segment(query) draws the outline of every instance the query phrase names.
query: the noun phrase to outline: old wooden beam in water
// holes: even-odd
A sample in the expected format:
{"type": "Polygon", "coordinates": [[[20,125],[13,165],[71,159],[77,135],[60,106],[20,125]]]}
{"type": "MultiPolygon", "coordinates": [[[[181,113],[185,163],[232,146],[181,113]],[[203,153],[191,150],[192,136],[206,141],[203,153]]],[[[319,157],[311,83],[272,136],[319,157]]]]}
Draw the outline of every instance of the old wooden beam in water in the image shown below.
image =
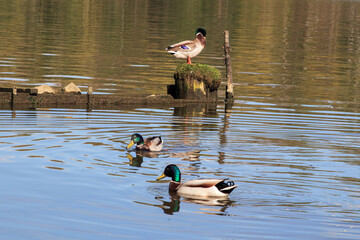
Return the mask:
{"type": "Polygon", "coordinates": [[[20,88],[14,87],[12,88],[0,88],[0,92],[13,92],[14,90],[14,88],[16,88],[16,92],[18,93],[22,93],[37,94],[38,92],[38,90],[34,88],[20,88]]]}
{"type": "Polygon", "coordinates": [[[9,88],[4,91],[0,92],[0,109],[9,109],[40,108],[74,108],[91,110],[92,109],[119,109],[136,106],[155,107],[167,107],[184,106],[184,104],[205,103],[215,103],[207,99],[175,99],[170,95],[166,94],[145,96],[141,97],[125,97],[121,95],[97,94],[92,94],[92,88],[90,87],[87,94],[69,93],[62,92],[38,94],[30,94],[30,91],[25,91],[17,92],[18,88],[9,88]]]}

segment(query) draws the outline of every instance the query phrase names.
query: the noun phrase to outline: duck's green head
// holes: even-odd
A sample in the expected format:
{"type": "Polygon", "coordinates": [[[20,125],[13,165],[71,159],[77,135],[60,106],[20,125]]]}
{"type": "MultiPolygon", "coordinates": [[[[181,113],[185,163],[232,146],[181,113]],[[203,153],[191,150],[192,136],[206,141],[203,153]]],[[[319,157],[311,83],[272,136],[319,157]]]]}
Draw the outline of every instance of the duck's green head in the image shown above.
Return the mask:
{"type": "Polygon", "coordinates": [[[128,149],[134,145],[135,144],[140,145],[144,144],[144,140],[142,136],[140,134],[136,133],[131,136],[131,140],[127,147],[126,148],[128,149]]]}
{"type": "Polygon", "coordinates": [[[206,30],[203,28],[197,28],[196,32],[196,36],[198,33],[201,33],[205,38],[207,33],[206,30]]]}
{"type": "Polygon", "coordinates": [[[172,181],[179,182],[181,181],[181,173],[178,167],[174,164],[171,164],[167,166],[164,171],[163,174],[156,179],[157,181],[165,177],[171,177],[172,179],[172,181]]]}

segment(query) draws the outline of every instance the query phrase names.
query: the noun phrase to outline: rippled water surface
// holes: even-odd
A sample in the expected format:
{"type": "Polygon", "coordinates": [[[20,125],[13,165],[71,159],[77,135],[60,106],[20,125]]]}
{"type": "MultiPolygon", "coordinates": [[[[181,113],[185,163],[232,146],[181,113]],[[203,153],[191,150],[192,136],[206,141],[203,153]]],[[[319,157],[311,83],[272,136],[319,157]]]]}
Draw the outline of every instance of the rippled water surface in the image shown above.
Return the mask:
{"type": "Polygon", "coordinates": [[[205,239],[270,238],[274,239],[299,238],[325,239],[330,238],[349,238],[356,239],[359,235],[359,149],[358,144],[360,140],[358,114],[338,111],[329,111],[326,107],[306,106],[299,110],[275,107],[256,102],[245,102],[237,101],[231,111],[223,106],[196,108],[195,115],[192,107],[161,109],[141,109],[110,111],[92,111],[59,109],[30,111],[0,112],[1,162],[1,232],[11,239],[65,239],[69,238],[100,239],[136,236],[142,238],[150,235],[161,237],[171,233],[176,240],[195,236],[205,239]],[[233,179],[240,186],[230,196],[228,200],[203,201],[172,197],[167,192],[167,183],[154,181],[168,163],[174,163],[180,166],[185,180],[201,177],[224,177],[233,179]],[[145,136],[161,134],[165,142],[165,150],[158,154],[150,155],[138,155],[134,152],[126,153],[125,148],[132,132],[141,132],[145,136]]]}
{"type": "MultiPolygon", "coordinates": [[[[4,0],[0,10],[0,87],[29,87],[45,84],[58,88],[72,82],[84,90],[91,85],[96,93],[129,95],[165,94],[167,85],[173,83],[173,70],[181,61],[163,52],[166,46],[177,41],[194,38],[194,29],[202,25],[208,32],[206,49],[193,61],[216,66],[224,76],[222,40],[224,28],[230,30],[235,91],[235,100],[232,105],[216,104],[161,108],[119,106],[116,110],[54,109],[29,109],[19,106],[13,111],[0,109],[0,233],[3,239],[282,239],[360,239],[360,131],[359,94],[360,4],[356,1],[307,0],[207,1],[38,1],[4,0]],[[198,178],[229,178],[240,186],[226,199],[194,199],[170,195],[168,191],[168,181],[154,181],[171,162],[181,167],[183,181],[198,178]],[[157,154],[128,152],[124,149],[135,131],[147,136],[161,135],[165,142],[164,150],[157,154]]],[[[218,96],[223,99],[223,85],[218,96]]]]}

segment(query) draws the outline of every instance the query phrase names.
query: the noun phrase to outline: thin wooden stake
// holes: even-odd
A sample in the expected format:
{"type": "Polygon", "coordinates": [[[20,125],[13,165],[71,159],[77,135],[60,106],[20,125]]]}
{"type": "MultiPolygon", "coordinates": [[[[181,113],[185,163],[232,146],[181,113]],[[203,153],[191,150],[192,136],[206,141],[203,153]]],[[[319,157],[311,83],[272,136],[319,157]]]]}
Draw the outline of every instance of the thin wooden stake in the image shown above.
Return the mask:
{"type": "Polygon", "coordinates": [[[225,30],[224,33],[224,49],[225,57],[226,75],[227,82],[226,89],[226,101],[233,101],[234,96],[233,89],[233,84],[232,71],[230,54],[231,48],[230,49],[229,36],[229,31],[225,30]]]}
{"type": "Polygon", "coordinates": [[[87,94],[88,98],[87,111],[90,112],[91,112],[92,108],[92,95],[93,89],[92,87],[88,87],[88,92],[87,94]]]}
{"type": "Polygon", "coordinates": [[[88,93],[90,96],[93,92],[93,87],[89,86],[88,89],[88,93]]]}
{"type": "Polygon", "coordinates": [[[93,87],[90,87],[89,85],[88,89],[87,98],[87,111],[91,111],[92,109],[92,101],[93,87]]]}
{"type": "Polygon", "coordinates": [[[15,98],[17,94],[17,89],[15,85],[12,90],[11,99],[11,108],[14,109],[15,105],[15,98]]]}

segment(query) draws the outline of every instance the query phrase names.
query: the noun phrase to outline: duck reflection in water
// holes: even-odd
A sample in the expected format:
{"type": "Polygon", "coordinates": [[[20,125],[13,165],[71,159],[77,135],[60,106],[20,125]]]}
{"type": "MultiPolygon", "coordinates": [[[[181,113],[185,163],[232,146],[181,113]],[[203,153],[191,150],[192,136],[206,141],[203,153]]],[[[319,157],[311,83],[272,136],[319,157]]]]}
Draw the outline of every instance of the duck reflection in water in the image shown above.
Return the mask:
{"type": "Polygon", "coordinates": [[[141,167],[141,165],[143,161],[143,156],[142,156],[138,154],[137,153],[135,157],[134,157],[129,153],[127,153],[127,157],[129,160],[129,165],[135,167],[141,167]]]}
{"type": "Polygon", "coordinates": [[[181,202],[192,203],[198,204],[203,206],[212,207],[210,206],[217,207],[221,207],[217,209],[215,208],[207,209],[209,208],[201,208],[202,212],[206,214],[221,215],[225,215],[226,209],[233,205],[233,201],[231,201],[226,197],[200,197],[188,196],[190,197],[181,196],[173,192],[169,192],[170,198],[166,200],[164,196],[156,196],[154,199],[161,202],[161,204],[153,204],[141,202],[137,202],[135,203],[161,208],[165,214],[172,215],[175,213],[180,211],[180,206],[181,202]]]}
{"type": "Polygon", "coordinates": [[[129,160],[129,165],[132,166],[137,167],[141,167],[142,162],[143,164],[143,159],[144,157],[151,158],[157,158],[160,154],[160,153],[144,151],[136,151],[135,154],[136,154],[134,158],[130,153],[127,153],[127,156],[126,156],[129,160]]]}
{"type": "Polygon", "coordinates": [[[175,194],[175,195],[170,197],[170,201],[161,200],[164,198],[160,196],[155,197],[155,199],[161,201],[162,203],[163,204],[157,205],[153,205],[161,208],[164,212],[164,213],[169,215],[173,215],[174,212],[179,212],[180,210],[180,197],[175,194]]]}
{"type": "MultiPolygon", "coordinates": [[[[163,196],[159,196],[155,197],[155,199],[162,202],[162,204],[160,205],[152,205],[161,208],[164,212],[166,214],[173,215],[174,212],[179,212],[180,210],[180,203],[182,202],[193,203],[202,205],[206,206],[210,206],[221,207],[218,209],[211,209],[210,212],[206,212],[207,214],[211,214],[222,215],[224,214],[227,208],[231,206],[233,202],[231,201],[226,197],[198,197],[194,198],[194,196],[189,196],[187,197],[178,195],[178,194],[171,192],[173,193],[169,193],[170,197],[170,201],[163,200],[163,196]]],[[[210,210],[208,209],[201,209],[204,210],[210,210]]]]}

